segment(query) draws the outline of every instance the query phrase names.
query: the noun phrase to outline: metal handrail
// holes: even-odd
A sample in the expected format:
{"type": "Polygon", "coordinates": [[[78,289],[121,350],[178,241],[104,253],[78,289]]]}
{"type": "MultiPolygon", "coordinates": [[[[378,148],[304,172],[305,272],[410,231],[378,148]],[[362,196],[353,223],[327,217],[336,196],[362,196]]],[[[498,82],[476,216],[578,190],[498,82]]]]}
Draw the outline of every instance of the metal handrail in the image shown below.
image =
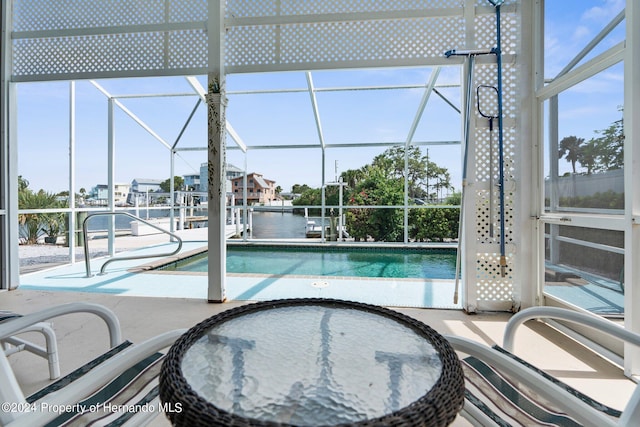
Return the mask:
{"type": "Polygon", "coordinates": [[[105,274],[105,267],[112,262],[118,261],[142,259],[146,258],[163,257],[173,256],[181,250],[182,246],[182,240],[179,236],[136,216],[126,212],[97,212],[84,219],[83,223],[84,247],[84,251],[86,271],[86,277],[92,277],[91,270],[89,252],[87,223],[89,219],[98,216],[108,215],[112,216],[119,215],[124,215],[141,222],[178,240],[178,247],[173,252],[147,255],[143,255],[112,258],[106,261],[102,266],[99,274],[101,275],[105,274]]]}

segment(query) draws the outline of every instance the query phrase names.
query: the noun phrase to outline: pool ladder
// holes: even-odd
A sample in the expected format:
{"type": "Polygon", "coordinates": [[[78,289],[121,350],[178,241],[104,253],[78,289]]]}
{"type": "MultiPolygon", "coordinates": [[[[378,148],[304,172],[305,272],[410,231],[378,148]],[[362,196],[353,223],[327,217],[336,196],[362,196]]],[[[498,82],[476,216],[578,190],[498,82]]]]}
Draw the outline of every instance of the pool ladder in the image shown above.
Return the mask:
{"type": "Polygon", "coordinates": [[[84,251],[86,274],[87,278],[92,277],[91,271],[88,238],[88,229],[87,224],[89,219],[98,216],[107,216],[124,215],[141,222],[163,233],[167,234],[171,237],[177,239],[178,247],[173,252],[145,255],[119,257],[115,257],[107,260],[102,266],[99,274],[104,276],[106,267],[112,262],[130,260],[142,259],[146,258],[165,257],[172,256],[180,252],[182,245],[182,240],[179,236],[134,215],[124,212],[97,212],[89,216],[83,221],[84,251]]]}

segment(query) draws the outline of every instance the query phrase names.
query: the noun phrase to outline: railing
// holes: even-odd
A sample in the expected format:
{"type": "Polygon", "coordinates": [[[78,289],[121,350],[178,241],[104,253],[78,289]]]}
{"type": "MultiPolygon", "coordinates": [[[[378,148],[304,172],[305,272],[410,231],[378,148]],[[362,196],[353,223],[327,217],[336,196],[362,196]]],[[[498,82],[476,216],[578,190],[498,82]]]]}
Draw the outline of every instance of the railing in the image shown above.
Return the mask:
{"type": "Polygon", "coordinates": [[[84,251],[86,271],[86,277],[92,277],[91,271],[88,238],[88,228],[87,224],[89,219],[98,216],[107,216],[124,215],[139,221],[176,239],[178,243],[178,247],[173,252],[156,254],[132,256],[112,258],[106,261],[102,266],[99,274],[101,275],[105,274],[105,270],[107,265],[113,262],[120,261],[159,257],[166,257],[175,255],[182,249],[182,240],[179,236],[149,222],[126,212],[98,212],[89,216],[83,221],[84,247],[84,251]]]}

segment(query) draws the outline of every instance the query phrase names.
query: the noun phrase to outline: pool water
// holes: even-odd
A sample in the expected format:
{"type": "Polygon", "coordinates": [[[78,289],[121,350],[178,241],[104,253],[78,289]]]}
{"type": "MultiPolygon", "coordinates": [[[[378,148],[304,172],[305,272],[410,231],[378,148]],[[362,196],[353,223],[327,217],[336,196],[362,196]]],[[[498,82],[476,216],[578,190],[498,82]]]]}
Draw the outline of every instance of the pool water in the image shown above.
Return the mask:
{"type": "MultiPolygon", "coordinates": [[[[456,250],[438,249],[403,249],[325,248],[275,247],[238,247],[232,246],[227,248],[227,260],[226,267],[228,273],[248,273],[272,275],[339,276],[354,277],[408,278],[454,279],[456,258],[456,250]]],[[[163,270],[197,272],[206,272],[208,268],[207,252],[164,266],[163,270]]]]}

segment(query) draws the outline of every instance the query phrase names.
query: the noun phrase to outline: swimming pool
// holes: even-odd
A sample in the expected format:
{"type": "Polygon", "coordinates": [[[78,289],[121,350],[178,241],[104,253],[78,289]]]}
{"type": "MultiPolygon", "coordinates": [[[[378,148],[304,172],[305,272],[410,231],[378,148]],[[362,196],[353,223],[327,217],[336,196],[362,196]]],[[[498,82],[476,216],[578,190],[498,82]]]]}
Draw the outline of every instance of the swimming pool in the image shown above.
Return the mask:
{"type": "MultiPolygon", "coordinates": [[[[324,276],[422,279],[426,278],[437,279],[454,279],[456,258],[455,249],[416,249],[394,248],[356,248],[334,247],[242,246],[233,245],[227,248],[227,273],[278,275],[324,276]]],[[[161,266],[161,270],[200,273],[206,273],[208,268],[207,251],[199,254],[161,266]]]]}

